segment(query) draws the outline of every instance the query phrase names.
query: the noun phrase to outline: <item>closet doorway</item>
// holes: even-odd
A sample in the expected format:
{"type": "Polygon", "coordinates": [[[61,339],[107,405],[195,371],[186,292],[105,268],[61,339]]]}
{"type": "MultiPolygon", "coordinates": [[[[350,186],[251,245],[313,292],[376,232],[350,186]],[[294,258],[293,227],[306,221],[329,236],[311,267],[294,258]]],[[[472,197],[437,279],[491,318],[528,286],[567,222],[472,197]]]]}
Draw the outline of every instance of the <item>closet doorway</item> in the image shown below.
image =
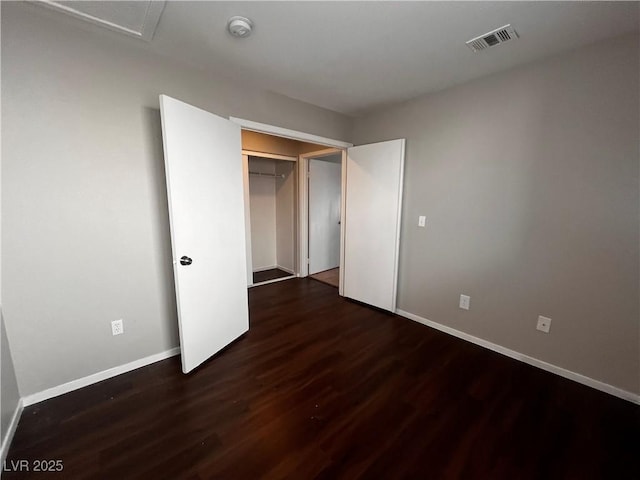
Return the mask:
{"type": "Polygon", "coordinates": [[[301,183],[305,177],[301,174],[302,166],[300,162],[301,155],[327,148],[321,145],[242,129],[242,148],[245,189],[245,236],[247,248],[247,285],[250,287],[307,275],[302,272],[302,266],[306,267],[306,238],[301,239],[300,224],[301,211],[307,207],[300,204],[301,191],[305,190],[301,183]]]}
{"type": "Polygon", "coordinates": [[[297,169],[296,158],[282,156],[278,158],[257,155],[247,155],[249,198],[251,257],[251,284],[256,285],[296,277],[297,238],[296,232],[297,196],[297,169]]]}

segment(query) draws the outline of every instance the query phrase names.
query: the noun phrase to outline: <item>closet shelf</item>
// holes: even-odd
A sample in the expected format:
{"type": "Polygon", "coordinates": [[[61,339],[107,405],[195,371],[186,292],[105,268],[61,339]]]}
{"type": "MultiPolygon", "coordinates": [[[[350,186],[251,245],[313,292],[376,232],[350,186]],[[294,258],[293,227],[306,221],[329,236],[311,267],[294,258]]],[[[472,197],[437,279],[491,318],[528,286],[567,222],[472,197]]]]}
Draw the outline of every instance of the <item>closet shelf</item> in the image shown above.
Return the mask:
{"type": "Polygon", "coordinates": [[[256,176],[272,178],[285,178],[285,174],[273,174],[269,173],[253,172],[249,171],[249,175],[256,176]]]}

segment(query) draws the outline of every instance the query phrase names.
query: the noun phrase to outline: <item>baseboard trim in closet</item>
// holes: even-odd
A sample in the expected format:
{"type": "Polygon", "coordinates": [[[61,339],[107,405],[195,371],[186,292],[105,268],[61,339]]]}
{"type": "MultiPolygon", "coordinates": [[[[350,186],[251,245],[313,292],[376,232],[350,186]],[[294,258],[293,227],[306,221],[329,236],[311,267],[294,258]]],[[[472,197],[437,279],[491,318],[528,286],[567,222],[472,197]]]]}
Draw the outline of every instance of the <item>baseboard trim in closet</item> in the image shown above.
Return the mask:
{"type": "Polygon", "coordinates": [[[253,269],[253,273],[266,271],[280,268],[278,265],[271,265],[273,266],[269,266],[256,268],[253,269]]]}
{"type": "Polygon", "coordinates": [[[289,280],[296,278],[297,278],[297,275],[292,275],[290,276],[277,278],[272,280],[268,280],[263,282],[255,283],[249,286],[248,288],[250,288],[267,285],[270,284],[279,282],[289,280]]]}

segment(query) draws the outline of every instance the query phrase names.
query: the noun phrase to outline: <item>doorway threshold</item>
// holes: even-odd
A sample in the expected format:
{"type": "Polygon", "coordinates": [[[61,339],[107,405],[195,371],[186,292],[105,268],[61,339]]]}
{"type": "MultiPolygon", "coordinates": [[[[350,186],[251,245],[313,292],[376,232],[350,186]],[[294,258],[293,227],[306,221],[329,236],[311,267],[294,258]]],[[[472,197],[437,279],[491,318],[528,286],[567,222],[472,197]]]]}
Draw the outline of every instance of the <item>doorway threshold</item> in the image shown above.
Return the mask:
{"type": "Polygon", "coordinates": [[[339,283],[340,271],[339,267],[338,267],[310,275],[310,278],[321,282],[337,288],[339,287],[339,283]]]}
{"type": "Polygon", "coordinates": [[[279,268],[272,268],[267,270],[253,272],[253,286],[263,285],[276,282],[291,279],[297,276],[279,268]]]}
{"type": "Polygon", "coordinates": [[[252,284],[247,288],[251,288],[265,285],[274,283],[288,280],[298,278],[294,275],[290,275],[290,276],[278,278],[261,282],[252,284]]]}

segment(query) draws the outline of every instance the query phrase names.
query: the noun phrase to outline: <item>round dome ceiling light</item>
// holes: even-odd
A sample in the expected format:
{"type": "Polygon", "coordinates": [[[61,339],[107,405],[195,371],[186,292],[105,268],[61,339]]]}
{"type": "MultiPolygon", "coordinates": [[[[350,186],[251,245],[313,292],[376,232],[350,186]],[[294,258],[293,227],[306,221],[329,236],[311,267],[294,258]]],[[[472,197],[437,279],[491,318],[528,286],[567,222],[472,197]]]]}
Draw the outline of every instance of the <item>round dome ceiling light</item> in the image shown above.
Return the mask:
{"type": "Polygon", "coordinates": [[[227,26],[228,31],[232,36],[240,38],[244,38],[249,37],[252,31],[253,25],[251,20],[245,17],[239,16],[234,16],[229,19],[227,26]]]}

